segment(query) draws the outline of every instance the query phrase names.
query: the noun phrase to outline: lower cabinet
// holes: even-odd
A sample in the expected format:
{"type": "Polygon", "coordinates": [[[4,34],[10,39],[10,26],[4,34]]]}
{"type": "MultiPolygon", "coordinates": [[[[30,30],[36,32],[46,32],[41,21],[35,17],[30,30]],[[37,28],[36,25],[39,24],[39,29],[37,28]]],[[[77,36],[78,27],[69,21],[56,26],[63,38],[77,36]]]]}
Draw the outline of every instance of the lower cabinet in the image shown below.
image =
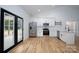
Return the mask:
{"type": "Polygon", "coordinates": [[[75,44],[75,34],[72,32],[65,32],[61,31],[60,34],[60,39],[66,43],[67,44],[75,44]]]}
{"type": "Polygon", "coordinates": [[[52,28],[49,28],[50,34],[49,36],[52,37],[57,37],[57,30],[54,30],[53,26],[52,28]]]}
{"type": "Polygon", "coordinates": [[[41,27],[37,27],[37,35],[38,37],[42,37],[43,35],[43,28],[41,27]]]}
{"type": "Polygon", "coordinates": [[[0,18],[1,16],[0,21],[0,52],[7,52],[15,46],[20,42],[23,40],[23,18],[20,17],[2,8],[0,8],[0,18]]]}

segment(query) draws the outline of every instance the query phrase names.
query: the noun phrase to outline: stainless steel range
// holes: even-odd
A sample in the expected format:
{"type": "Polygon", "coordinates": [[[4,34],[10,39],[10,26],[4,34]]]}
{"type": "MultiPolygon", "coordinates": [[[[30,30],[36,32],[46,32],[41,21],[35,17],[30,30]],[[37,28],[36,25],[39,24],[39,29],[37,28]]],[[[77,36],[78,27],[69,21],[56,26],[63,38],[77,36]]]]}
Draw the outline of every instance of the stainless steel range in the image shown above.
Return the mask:
{"type": "Polygon", "coordinates": [[[48,28],[44,28],[43,31],[43,35],[49,35],[49,29],[48,28]]]}
{"type": "Polygon", "coordinates": [[[49,35],[49,23],[44,23],[43,26],[43,35],[49,35]]]}

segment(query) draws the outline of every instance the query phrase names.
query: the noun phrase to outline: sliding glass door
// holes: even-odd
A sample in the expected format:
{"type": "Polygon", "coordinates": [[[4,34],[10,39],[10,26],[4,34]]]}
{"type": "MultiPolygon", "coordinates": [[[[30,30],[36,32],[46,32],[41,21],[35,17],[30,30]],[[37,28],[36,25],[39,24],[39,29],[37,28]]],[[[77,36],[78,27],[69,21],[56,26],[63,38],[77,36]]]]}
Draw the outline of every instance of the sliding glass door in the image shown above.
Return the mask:
{"type": "Polygon", "coordinates": [[[23,38],[23,19],[22,18],[18,18],[18,23],[17,21],[18,25],[18,40],[16,41],[20,42],[23,38]]]}
{"type": "Polygon", "coordinates": [[[1,16],[0,21],[0,52],[7,52],[14,47],[19,43],[23,41],[23,18],[20,17],[2,8],[1,9],[1,13],[0,18],[1,16]]]}
{"type": "Polygon", "coordinates": [[[15,27],[14,28],[15,20],[15,16],[12,15],[8,13],[4,12],[4,51],[14,45],[14,29],[15,27]]]}

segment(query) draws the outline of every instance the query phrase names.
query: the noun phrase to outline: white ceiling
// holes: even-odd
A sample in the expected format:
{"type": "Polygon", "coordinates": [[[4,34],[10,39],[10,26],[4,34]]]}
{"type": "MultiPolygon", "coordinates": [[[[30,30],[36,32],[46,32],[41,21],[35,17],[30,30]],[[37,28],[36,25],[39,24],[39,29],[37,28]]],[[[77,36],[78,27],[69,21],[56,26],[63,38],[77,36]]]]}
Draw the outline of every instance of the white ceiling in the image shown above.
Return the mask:
{"type": "Polygon", "coordinates": [[[67,8],[71,8],[72,7],[72,8],[75,7],[75,10],[76,8],[79,8],[79,6],[78,5],[20,5],[21,8],[28,13],[29,15],[33,16],[33,15],[35,15],[43,12],[46,12],[46,11],[56,10],[57,8],[61,8],[61,7],[67,7],[67,8]],[[39,9],[40,9],[40,10],[39,9]],[[40,12],[39,12],[40,11],[40,12]]]}
{"type": "Polygon", "coordinates": [[[21,8],[25,10],[28,14],[33,15],[37,14],[43,12],[54,9],[55,5],[20,5],[21,8]],[[39,11],[40,8],[40,12],[39,11]]]}

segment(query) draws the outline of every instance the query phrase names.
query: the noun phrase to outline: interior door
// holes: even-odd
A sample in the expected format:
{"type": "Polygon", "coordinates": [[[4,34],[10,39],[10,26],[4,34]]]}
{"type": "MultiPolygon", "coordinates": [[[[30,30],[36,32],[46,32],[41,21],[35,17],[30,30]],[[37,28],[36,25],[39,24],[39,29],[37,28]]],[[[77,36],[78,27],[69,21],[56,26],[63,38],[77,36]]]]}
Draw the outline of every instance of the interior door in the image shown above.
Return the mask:
{"type": "Polygon", "coordinates": [[[12,15],[6,12],[4,12],[4,51],[14,45],[14,27],[15,29],[14,25],[15,21],[13,20],[15,20],[15,16],[12,15]]]}
{"type": "Polygon", "coordinates": [[[18,42],[20,42],[23,38],[23,19],[19,18],[18,19],[18,42]]]}

